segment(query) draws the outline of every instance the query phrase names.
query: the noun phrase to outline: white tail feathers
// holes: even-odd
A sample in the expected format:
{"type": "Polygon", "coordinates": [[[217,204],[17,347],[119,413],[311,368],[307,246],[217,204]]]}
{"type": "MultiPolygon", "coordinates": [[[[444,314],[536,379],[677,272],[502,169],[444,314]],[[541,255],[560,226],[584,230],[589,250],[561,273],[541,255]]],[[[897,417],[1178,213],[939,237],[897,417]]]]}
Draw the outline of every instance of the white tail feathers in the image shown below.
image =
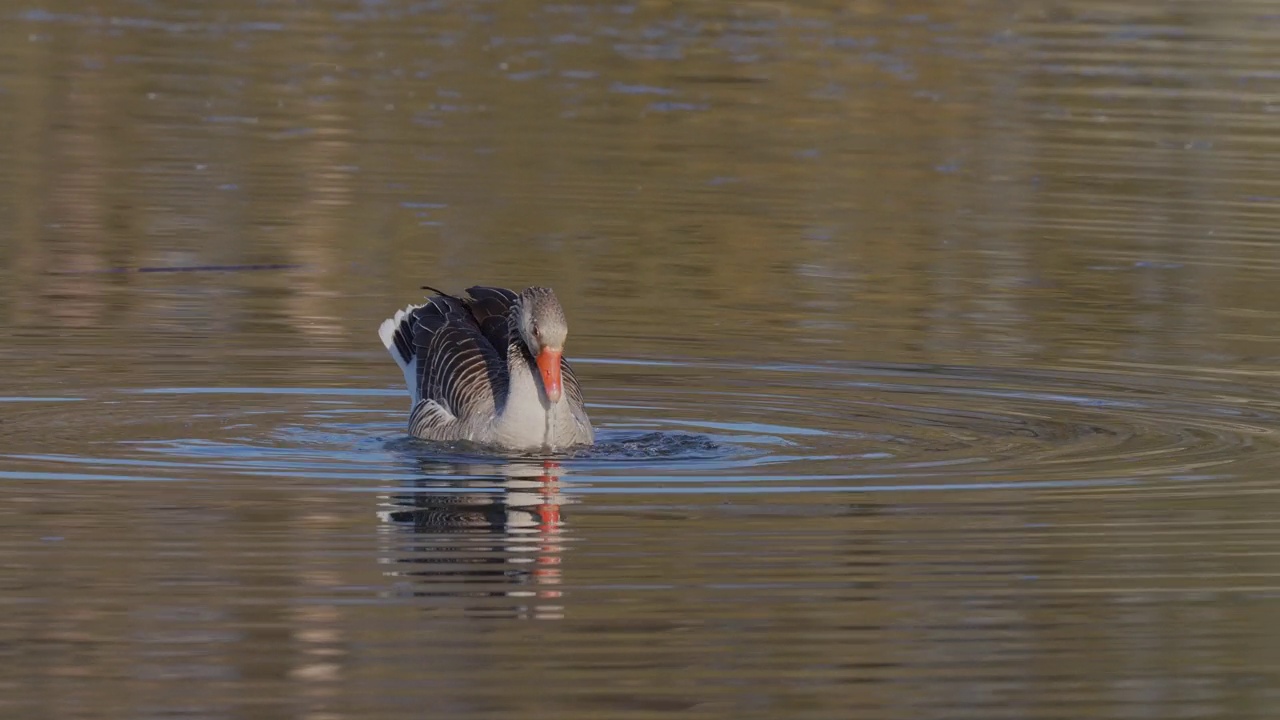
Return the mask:
{"type": "Polygon", "coordinates": [[[418,359],[414,349],[412,328],[413,324],[412,312],[422,306],[409,305],[403,310],[397,311],[393,317],[383,321],[377,331],[384,345],[404,374],[406,384],[412,399],[411,408],[417,405],[420,400],[417,373],[418,359]]]}

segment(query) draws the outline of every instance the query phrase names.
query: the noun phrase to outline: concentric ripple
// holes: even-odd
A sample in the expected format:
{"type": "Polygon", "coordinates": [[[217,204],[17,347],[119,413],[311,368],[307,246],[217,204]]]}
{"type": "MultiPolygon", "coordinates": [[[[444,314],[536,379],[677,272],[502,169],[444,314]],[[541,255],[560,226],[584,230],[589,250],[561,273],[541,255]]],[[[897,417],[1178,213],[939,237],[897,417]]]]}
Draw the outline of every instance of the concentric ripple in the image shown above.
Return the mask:
{"type": "Polygon", "coordinates": [[[759,492],[977,490],[1140,485],[1153,479],[1181,483],[1230,479],[1233,463],[1275,461],[1280,398],[1263,383],[1166,368],[1154,374],[1140,368],[1010,369],[897,365],[740,365],[721,363],[597,363],[581,362],[599,432],[597,445],[562,454],[514,458],[481,448],[441,446],[404,437],[401,392],[294,388],[175,388],[111,392],[89,398],[14,398],[3,431],[12,435],[71,436],[95,453],[10,454],[26,462],[9,476],[107,479],[231,481],[265,475],[282,482],[358,491],[401,486],[403,480],[503,477],[511,472],[494,469],[552,463],[574,492],[759,492]]]}
{"type": "MultiPolygon", "coordinates": [[[[612,393],[628,411],[628,426],[645,430],[695,432],[722,447],[741,448],[717,462],[683,467],[679,481],[717,487],[864,490],[1044,487],[1107,484],[1124,485],[1155,477],[1178,481],[1206,480],[1226,475],[1234,462],[1274,457],[1280,404],[1270,389],[1165,367],[1159,374],[1124,368],[1035,370],[893,365],[744,367],[720,365],[714,368],[718,384],[685,391],[662,381],[653,387],[613,387],[612,393]]],[[[612,482],[645,485],[644,467],[631,460],[586,453],[581,464],[612,482]]]]}

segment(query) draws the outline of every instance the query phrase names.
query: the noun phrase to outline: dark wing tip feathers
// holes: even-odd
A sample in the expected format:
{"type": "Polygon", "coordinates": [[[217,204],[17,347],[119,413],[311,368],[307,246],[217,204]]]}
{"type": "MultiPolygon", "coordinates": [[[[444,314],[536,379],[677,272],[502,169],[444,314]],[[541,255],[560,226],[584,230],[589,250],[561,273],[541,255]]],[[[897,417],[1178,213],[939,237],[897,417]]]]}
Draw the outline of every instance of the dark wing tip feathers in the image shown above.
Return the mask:
{"type": "Polygon", "coordinates": [[[423,285],[420,289],[428,290],[433,292],[440,296],[449,297],[451,298],[456,297],[451,294],[438,289],[427,285],[423,285]]]}
{"type": "Polygon", "coordinates": [[[483,301],[489,299],[495,299],[503,301],[507,306],[517,298],[517,293],[508,289],[488,286],[473,286],[466,289],[467,294],[477,301],[483,301]]]}
{"type": "Polygon", "coordinates": [[[393,341],[396,349],[400,356],[406,364],[412,360],[414,353],[412,339],[412,328],[414,320],[413,312],[406,312],[401,320],[393,332],[393,341]]]}

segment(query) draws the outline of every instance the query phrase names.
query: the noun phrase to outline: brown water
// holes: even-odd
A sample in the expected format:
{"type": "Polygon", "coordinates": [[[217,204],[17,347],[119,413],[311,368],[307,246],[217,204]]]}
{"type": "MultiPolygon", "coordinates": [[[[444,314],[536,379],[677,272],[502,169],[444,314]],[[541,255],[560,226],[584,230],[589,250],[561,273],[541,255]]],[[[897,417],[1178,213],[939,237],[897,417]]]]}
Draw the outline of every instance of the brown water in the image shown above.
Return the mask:
{"type": "Polygon", "coordinates": [[[645,3],[592,5],[477,2],[33,2],[0,9],[0,717],[11,718],[1007,718],[1271,718],[1280,704],[1280,387],[1280,14],[1273,3],[645,3]],[[406,441],[406,395],[374,329],[423,285],[552,284],[569,310],[572,355],[602,442],[575,457],[521,460],[406,441]]]}

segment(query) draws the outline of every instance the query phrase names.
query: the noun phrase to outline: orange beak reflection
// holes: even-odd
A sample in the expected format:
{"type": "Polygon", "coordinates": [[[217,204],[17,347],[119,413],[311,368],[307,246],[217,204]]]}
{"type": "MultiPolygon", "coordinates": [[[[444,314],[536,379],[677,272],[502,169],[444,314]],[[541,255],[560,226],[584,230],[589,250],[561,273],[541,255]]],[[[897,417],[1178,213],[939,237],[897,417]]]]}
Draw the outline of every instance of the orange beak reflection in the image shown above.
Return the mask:
{"type": "Polygon", "coordinates": [[[562,393],[561,364],[562,351],[548,348],[543,348],[537,357],[537,363],[545,392],[547,397],[553,405],[559,401],[562,393]]]}

